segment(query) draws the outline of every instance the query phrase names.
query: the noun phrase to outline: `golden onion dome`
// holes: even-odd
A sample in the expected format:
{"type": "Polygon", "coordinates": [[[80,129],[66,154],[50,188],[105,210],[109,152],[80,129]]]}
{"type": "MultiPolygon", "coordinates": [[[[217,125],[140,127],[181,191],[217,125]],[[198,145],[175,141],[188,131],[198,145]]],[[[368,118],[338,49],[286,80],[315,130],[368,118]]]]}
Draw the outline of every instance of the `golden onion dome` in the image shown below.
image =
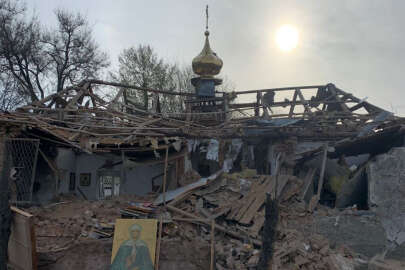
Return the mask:
{"type": "Polygon", "coordinates": [[[194,58],[192,62],[192,66],[194,73],[203,77],[212,77],[220,73],[220,71],[223,65],[223,62],[210,47],[209,38],[209,32],[208,30],[204,32],[206,37],[205,44],[200,54],[194,58]]]}

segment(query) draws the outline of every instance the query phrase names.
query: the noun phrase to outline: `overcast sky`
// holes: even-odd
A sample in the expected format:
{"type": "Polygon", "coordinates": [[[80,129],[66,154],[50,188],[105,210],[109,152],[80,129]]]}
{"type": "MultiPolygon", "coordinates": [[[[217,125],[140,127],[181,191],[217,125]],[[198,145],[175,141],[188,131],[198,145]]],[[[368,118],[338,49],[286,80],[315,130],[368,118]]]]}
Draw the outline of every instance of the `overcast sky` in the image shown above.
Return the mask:
{"type": "Polygon", "coordinates": [[[405,115],[405,90],[401,88],[403,84],[405,59],[405,37],[404,33],[405,21],[405,1],[397,0],[271,0],[169,0],[27,0],[29,9],[34,9],[43,23],[50,25],[55,23],[54,10],[59,7],[81,12],[86,15],[93,26],[94,36],[101,48],[109,54],[114,65],[117,63],[117,56],[123,49],[140,44],[150,44],[161,57],[183,64],[190,64],[192,60],[201,50],[203,45],[205,21],[204,15],[206,3],[210,5],[210,36],[211,46],[224,61],[224,66],[221,73],[235,83],[237,90],[243,90],[290,86],[322,84],[333,82],[340,88],[360,98],[368,97],[368,101],[400,115],[405,115]],[[281,52],[274,40],[275,33],[282,24],[292,24],[298,29],[300,37],[298,47],[289,53],[281,52]]]}

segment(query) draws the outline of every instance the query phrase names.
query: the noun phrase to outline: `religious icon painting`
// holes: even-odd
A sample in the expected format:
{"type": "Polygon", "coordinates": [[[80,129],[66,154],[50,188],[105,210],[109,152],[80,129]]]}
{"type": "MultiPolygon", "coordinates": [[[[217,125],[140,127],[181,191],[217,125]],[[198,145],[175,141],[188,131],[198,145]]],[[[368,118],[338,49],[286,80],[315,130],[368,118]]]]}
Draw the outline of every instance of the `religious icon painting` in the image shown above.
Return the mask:
{"type": "Polygon", "coordinates": [[[110,270],[154,270],[156,246],[157,220],[155,219],[116,219],[113,244],[110,270]]]}

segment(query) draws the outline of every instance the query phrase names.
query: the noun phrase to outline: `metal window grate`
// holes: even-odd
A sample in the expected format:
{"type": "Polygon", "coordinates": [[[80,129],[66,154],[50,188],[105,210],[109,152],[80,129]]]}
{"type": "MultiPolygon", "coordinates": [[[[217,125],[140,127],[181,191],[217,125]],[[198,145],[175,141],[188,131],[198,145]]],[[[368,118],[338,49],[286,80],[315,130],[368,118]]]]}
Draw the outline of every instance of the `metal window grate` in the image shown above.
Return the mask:
{"type": "Polygon", "coordinates": [[[7,175],[10,185],[11,193],[15,194],[17,202],[32,202],[32,197],[36,166],[37,162],[39,145],[39,140],[35,139],[27,139],[23,138],[19,139],[5,139],[6,152],[5,161],[9,163],[4,167],[8,169],[7,175]]]}

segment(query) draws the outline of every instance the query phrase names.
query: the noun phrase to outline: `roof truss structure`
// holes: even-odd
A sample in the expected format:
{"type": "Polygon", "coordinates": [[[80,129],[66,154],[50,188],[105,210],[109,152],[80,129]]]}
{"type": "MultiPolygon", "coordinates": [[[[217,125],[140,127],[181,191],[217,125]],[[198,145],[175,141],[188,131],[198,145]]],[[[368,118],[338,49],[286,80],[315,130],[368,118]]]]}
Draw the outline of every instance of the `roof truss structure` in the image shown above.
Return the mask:
{"type": "Polygon", "coordinates": [[[90,152],[125,148],[160,147],[160,142],[189,137],[206,137],[281,136],[285,135],[303,137],[319,136],[323,138],[346,137],[354,134],[367,124],[386,111],[338,88],[334,84],[253,90],[234,92],[218,92],[214,99],[204,99],[186,91],[171,91],[151,89],[111,82],[96,80],[86,80],[76,86],[69,87],[60,92],[49,95],[43,99],[29,104],[18,109],[14,112],[1,115],[0,122],[22,125],[49,135],[58,142],[90,152]],[[148,104],[141,108],[125,98],[129,91],[137,91],[149,95],[159,102],[169,97],[178,97],[184,110],[173,112],[161,112],[159,107],[148,104]],[[100,97],[94,89],[99,86],[115,88],[115,95],[108,99],[100,97]],[[241,102],[250,99],[250,102],[241,102]]]}

